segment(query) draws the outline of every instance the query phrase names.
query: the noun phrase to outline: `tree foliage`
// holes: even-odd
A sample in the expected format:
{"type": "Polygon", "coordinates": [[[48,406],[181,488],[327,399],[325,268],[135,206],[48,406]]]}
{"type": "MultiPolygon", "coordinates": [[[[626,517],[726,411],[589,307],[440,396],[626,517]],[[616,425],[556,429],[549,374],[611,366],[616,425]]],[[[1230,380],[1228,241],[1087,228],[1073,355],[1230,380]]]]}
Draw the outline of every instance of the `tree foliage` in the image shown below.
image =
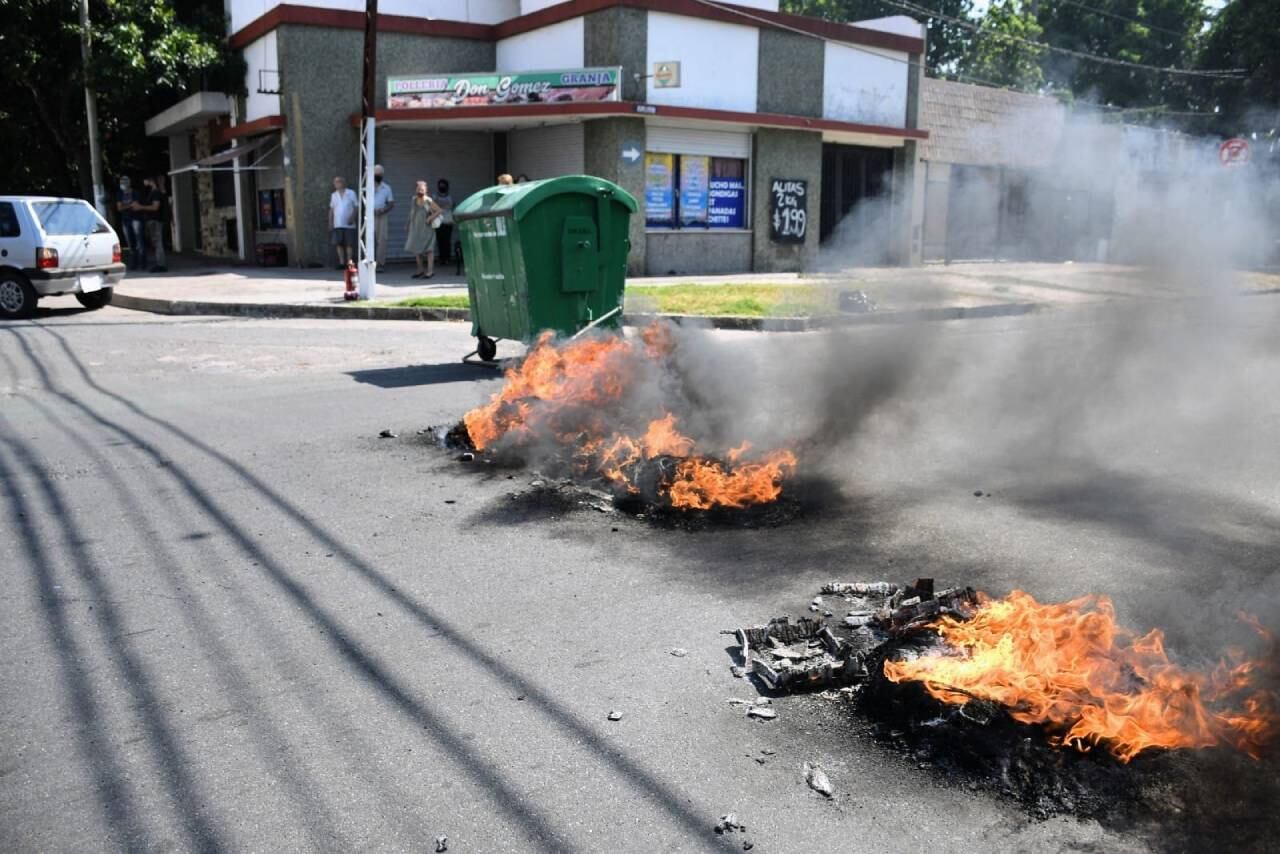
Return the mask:
{"type": "MultiPolygon", "coordinates": [[[[1039,6],[1037,18],[1045,43],[1077,52],[1164,68],[1189,68],[1193,63],[1198,33],[1203,29],[1205,14],[1201,0],[1083,0],[1079,3],[1056,1],[1039,6]]],[[[1041,58],[1047,84],[1096,103],[1135,107],[1170,104],[1185,108],[1190,91],[1188,78],[1150,70],[1101,63],[1049,52],[1041,58]]]]}
{"type": "Polygon", "coordinates": [[[93,61],[87,73],[80,56],[79,0],[0,0],[0,17],[11,24],[0,29],[0,55],[6,59],[6,72],[0,76],[0,143],[13,154],[0,167],[0,184],[6,192],[73,194],[91,198],[83,85],[87,77],[96,91],[106,181],[119,173],[158,172],[165,166],[164,141],[145,138],[144,120],[190,92],[206,89],[239,93],[243,87],[243,62],[224,46],[222,4],[214,0],[177,7],[169,0],[90,0],[93,61]]]}
{"type": "Polygon", "coordinates": [[[1000,0],[989,6],[963,64],[963,74],[978,80],[1025,91],[1036,91],[1042,87],[1045,80],[1042,67],[1045,51],[1028,43],[1041,41],[1042,29],[1029,5],[1019,0],[1000,0]]]}
{"type": "Polygon", "coordinates": [[[1205,81],[1198,89],[1197,99],[1202,109],[1217,110],[1220,117],[1215,128],[1226,134],[1258,132],[1274,137],[1280,126],[1280,0],[1230,0],[1215,17],[1203,40],[1198,59],[1200,68],[1242,68],[1247,73],[1242,80],[1205,81]]]}

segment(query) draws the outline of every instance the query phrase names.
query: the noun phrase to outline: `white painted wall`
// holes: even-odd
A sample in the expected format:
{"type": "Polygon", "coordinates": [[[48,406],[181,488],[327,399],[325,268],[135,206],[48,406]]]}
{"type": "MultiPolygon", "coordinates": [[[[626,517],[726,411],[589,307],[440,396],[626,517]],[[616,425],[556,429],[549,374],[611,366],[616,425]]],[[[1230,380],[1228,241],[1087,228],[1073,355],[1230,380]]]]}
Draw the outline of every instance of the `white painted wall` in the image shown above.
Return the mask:
{"type": "Polygon", "coordinates": [[[525,15],[553,5],[556,5],[565,0],[520,0],[519,5],[519,15],[525,15]]]}
{"type": "Polygon", "coordinates": [[[280,96],[276,94],[263,94],[258,91],[260,85],[269,89],[279,89],[279,66],[277,58],[277,46],[276,31],[271,31],[245,48],[242,53],[247,66],[246,79],[247,96],[245,110],[245,120],[250,121],[267,116],[281,114],[280,96]],[[265,70],[273,73],[263,75],[259,75],[259,70],[265,70]]]}
{"type": "Polygon", "coordinates": [[[584,28],[584,18],[578,17],[549,26],[530,31],[505,39],[499,40],[496,47],[497,71],[506,72],[580,68],[585,65],[584,28]]]}
{"type": "MultiPolygon", "coordinates": [[[[379,0],[379,12],[383,14],[489,24],[509,19],[521,15],[520,0],[379,0]]],[[[225,0],[225,7],[230,19],[229,32],[233,34],[278,5],[282,0],[225,0]]],[[[303,5],[321,8],[363,12],[365,8],[364,0],[302,0],[303,5]]]]}
{"type": "Polygon", "coordinates": [[[908,70],[907,54],[868,48],[856,48],[829,42],[825,44],[824,67],[824,118],[844,121],[895,127],[904,127],[906,118],[908,70]]]}
{"type": "Polygon", "coordinates": [[[851,22],[853,26],[916,38],[924,38],[926,33],[926,25],[906,15],[897,15],[885,17],[851,22]]]}
{"type": "Polygon", "coordinates": [[[757,108],[758,29],[753,26],[743,26],[656,12],[648,12],[647,54],[651,72],[655,63],[677,61],[681,63],[681,87],[657,89],[652,78],[648,78],[646,101],[655,104],[755,112],[757,108]]]}
{"type": "MultiPolygon", "coordinates": [[[[379,0],[379,12],[383,14],[488,24],[502,21],[521,15],[519,0],[379,0]]],[[[303,0],[308,5],[325,5],[331,0],[303,0]]],[[[362,12],[365,5],[357,0],[353,6],[362,12]]],[[[349,8],[345,5],[337,8],[349,8]]]]}

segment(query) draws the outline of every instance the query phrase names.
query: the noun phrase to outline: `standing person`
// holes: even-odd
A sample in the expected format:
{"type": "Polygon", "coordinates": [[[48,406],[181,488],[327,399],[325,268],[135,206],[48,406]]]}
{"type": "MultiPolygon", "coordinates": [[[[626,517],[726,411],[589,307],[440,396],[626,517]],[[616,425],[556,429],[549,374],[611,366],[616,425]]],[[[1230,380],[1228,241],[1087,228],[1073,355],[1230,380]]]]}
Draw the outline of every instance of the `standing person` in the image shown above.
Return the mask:
{"type": "Polygon", "coordinates": [[[393,193],[389,183],[384,181],[384,169],[379,163],[374,168],[374,176],[375,187],[373,201],[375,221],[375,252],[376,266],[379,271],[384,269],[386,254],[386,247],[389,231],[389,214],[395,205],[393,193]]]}
{"type": "Polygon", "coordinates": [[[354,191],[347,187],[344,177],[336,176],[333,180],[334,191],[331,195],[328,218],[332,244],[335,248],[338,260],[337,269],[344,269],[354,258],[356,234],[356,216],[358,208],[358,200],[354,191]]]}
{"type": "Polygon", "coordinates": [[[410,278],[421,279],[431,278],[434,274],[434,255],[437,241],[435,230],[432,224],[441,213],[441,209],[427,193],[427,181],[419,180],[416,184],[415,193],[410,209],[405,249],[414,255],[418,270],[410,278]],[[426,270],[424,271],[424,257],[426,270]]]}
{"type": "Polygon", "coordinates": [[[126,242],[130,250],[130,269],[139,270],[145,268],[146,254],[145,243],[143,235],[143,221],[142,214],[138,209],[139,195],[132,187],[129,176],[121,176],[119,183],[119,191],[116,197],[116,209],[120,216],[122,229],[125,234],[126,242]]]}
{"type": "Polygon", "coordinates": [[[138,201],[138,207],[143,216],[146,240],[151,252],[152,264],[149,273],[167,272],[164,244],[164,227],[168,220],[167,200],[156,179],[148,177],[143,179],[143,190],[138,201]]]}
{"type": "Polygon", "coordinates": [[[450,188],[448,180],[442,178],[437,181],[437,196],[433,199],[441,210],[441,221],[437,231],[438,255],[441,263],[446,264],[450,262],[452,255],[453,212],[454,202],[449,194],[450,188]]]}
{"type": "Polygon", "coordinates": [[[497,176],[497,184],[501,186],[511,185],[515,182],[511,175],[507,173],[504,173],[497,176]]]}

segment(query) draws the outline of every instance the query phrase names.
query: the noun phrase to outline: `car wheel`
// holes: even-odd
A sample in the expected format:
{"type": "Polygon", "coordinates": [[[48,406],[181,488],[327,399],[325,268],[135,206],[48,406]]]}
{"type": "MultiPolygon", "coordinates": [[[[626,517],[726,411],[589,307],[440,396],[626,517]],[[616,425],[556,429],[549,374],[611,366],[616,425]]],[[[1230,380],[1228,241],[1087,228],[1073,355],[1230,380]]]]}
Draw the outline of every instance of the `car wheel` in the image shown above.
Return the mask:
{"type": "Polygon", "coordinates": [[[34,314],[38,296],[27,280],[16,272],[5,271],[0,273],[0,318],[13,319],[29,317],[34,314]]]}
{"type": "Polygon", "coordinates": [[[99,309],[107,305],[111,302],[113,294],[113,289],[109,288],[104,288],[98,291],[87,293],[76,293],[75,296],[78,302],[87,309],[92,310],[99,309]]]}

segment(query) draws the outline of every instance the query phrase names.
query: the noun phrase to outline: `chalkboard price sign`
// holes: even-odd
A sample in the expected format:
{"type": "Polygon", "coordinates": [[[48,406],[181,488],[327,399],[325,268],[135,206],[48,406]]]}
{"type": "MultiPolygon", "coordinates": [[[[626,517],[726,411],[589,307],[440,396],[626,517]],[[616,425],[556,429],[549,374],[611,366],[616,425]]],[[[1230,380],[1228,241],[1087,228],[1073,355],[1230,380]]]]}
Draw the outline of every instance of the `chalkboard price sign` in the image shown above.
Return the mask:
{"type": "Polygon", "coordinates": [[[785,243],[803,243],[807,232],[807,180],[773,178],[770,182],[771,210],[771,238],[774,242],[785,243]]]}

